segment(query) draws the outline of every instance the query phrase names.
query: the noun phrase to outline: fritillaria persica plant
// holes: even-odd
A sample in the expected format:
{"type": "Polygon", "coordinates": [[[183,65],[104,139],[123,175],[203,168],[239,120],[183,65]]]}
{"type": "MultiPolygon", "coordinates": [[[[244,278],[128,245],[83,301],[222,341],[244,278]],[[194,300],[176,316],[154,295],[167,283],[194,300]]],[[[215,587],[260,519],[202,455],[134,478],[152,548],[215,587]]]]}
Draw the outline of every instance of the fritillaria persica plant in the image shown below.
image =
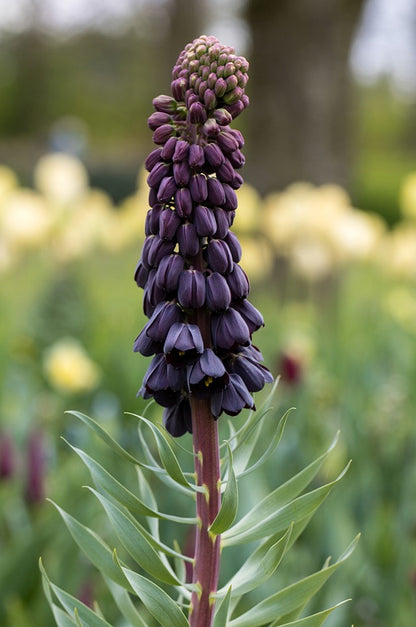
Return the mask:
{"type": "MultiPolygon", "coordinates": [[[[142,454],[136,457],[116,443],[98,423],[77,411],[72,413],[90,427],[126,465],[135,467],[139,477],[135,494],[85,451],[72,447],[89,469],[96,487],[90,488],[106,512],[121,546],[113,551],[96,533],[56,506],[77,543],[103,575],[126,624],[184,627],[254,627],[258,625],[319,626],[335,607],[299,619],[307,602],[354,549],[355,540],[338,561],[252,605],[239,610],[239,600],[272,576],[284,556],[341,475],[332,482],[304,494],[304,490],[316,475],[331,449],[255,505],[239,522],[234,523],[238,507],[238,482],[273,455],[283,431],[285,417],[275,423],[272,439],[261,446],[260,424],[269,407],[269,401],[256,413],[253,395],[273,380],[259,350],[252,343],[252,334],[264,324],[261,314],[248,300],[249,281],[240,264],[241,246],[231,229],[237,208],[236,190],[244,183],[239,171],[244,164],[243,137],[231,124],[249,104],[245,89],[248,79],[248,62],[213,37],[201,36],[185,47],[172,70],[171,95],[161,95],[153,100],[154,111],[147,120],[157,146],[146,159],[150,191],[143,249],[135,274],[136,283],[144,290],[144,311],[149,320],[134,342],[134,350],[152,359],[138,394],[163,406],[163,427],[137,415],[142,454]],[[196,516],[192,518],[160,512],[146,474],[196,499],[196,516]],[[256,546],[234,575],[218,589],[221,553],[229,546],[257,541],[256,546]],[[194,527],[195,545],[189,557],[178,545],[170,547],[160,539],[158,519],[194,527]],[[179,436],[192,432],[194,472],[183,472],[174,450],[179,436]],[[235,416],[245,409],[251,410],[241,428],[236,432],[230,422],[230,437],[220,446],[217,419],[224,415],[235,416]],[[148,443],[141,430],[145,426],[152,432],[156,452],[148,443]]],[[[109,626],[100,612],[94,612],[51,582],[42,567],[46,593],[58,625],[109,626]]]]}

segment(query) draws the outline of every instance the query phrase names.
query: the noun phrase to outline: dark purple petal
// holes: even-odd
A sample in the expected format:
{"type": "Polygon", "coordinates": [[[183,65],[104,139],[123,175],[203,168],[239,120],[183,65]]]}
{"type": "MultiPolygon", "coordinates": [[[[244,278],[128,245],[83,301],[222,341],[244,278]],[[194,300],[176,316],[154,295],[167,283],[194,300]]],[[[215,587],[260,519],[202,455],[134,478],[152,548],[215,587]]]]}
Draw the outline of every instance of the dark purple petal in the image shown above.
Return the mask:
{"type": "Polygon", "coordinates": [[[206,258],[209,268],[215,272],[225,273],[233,271],[233,264],[232,256],[228,245],[222,240],[216,239],[212,239],[208,244],[205,252],[206,258]]]}
{"type": "Polygon", "coordinates": [[[173,168],[173,174],[176,184],[181,187],[185,187],[189,183],[191,172],[190,167],[187,161],[183,161],[176,163],[174,163],[173,168]]]}
{"type": "Polygon", "coordinates": [[[224,182],[223,186],[226,198],[226,202],[222,205],[225,210],[233,210],[237,209],[238,203],[237,197],[235,192],[229,184],[225,183],[224,182]]]}
{"type": "Polygon", "coordinates": [[[229,248],[234,262],[238,263],[241,259],[242,251],[241,246],[236,235],[233,232],[229,231],[224,239],[227,244],[229,248]]]}
{"type": "Polygon", "coordinates": [[[238,169],[244,166],[245,162],[245,157],[239,148],[237,150],[229,154],[228,157],[230,162],[233,167],[238,169]]]}
{"type": "Polygon", "coordinates": [[[170,96],[166,95],[160,95],[155,97],[152,102],[155,109],[158,111],[166,113],[174,113],[177,107],[177,103],[175,99],[170,96]]]}
{"type": "Polygon", "coordinates": [[[197,270],[186,270],[181,273],[179,280],[178,293],[178,300],[181,306],[187,309],[195,309],[204,306],[206,293],[205,280],[203,273],[197,270]]]}
{"type": "Polygon", "coordinates": [[[153,140],[155,144],[164,144],[171,137],[174,132],[174,127],[170,124],[164,124],[155,129],[153,136],[153,140]]]}
{"type": "Polygon", "coordinates": [[[228,111],[226,109],[222,108],[223,109],[218,109],[213,112],[213,116],[216,121],[217,121],[219,125],[224,126],[226,126],[232,122],[232,117],[228,111]]]}
{"type": "Polygon", "coordinates": [[[208,195],[208,202],[213,206],[221,206],[225,201],[225,194],[222,183],[216,178],[212,177],[208,177],[207,181],[208,195]]]}
{"type": "Polygon", "coordinates": [[[205,157],[206,161],[216,170],[224,161],[225,157],[218,145],[214,143],[209,143],[204,147],[205,157]]]}
{"type": "Polygon", "coordinates": [[[230,374],[230,379],[229,384],[223,391],[221,404],[222,406],[222,410],[229,415],[234,416],[238,414],[244,408],[253,409],[255,408],[254,401],[247,388],[243,380],[236,374],[230,374]]]}
{"type": "Polygon", "coordinates": [[[153,239],[150,246],[148,253],[148,262],[151,267],[157,267],[163,257],[172,253],[176,245],[174,241],[165,240],[156,235],[153,239]]]}
{"type": "Polygon", "coordinates": [[[187,86],[187,82],[185,78],[181,77],[183,78],[178,78],[172,81],[171,86],[172,94],[175,100],[180,101],[184,99],[185,95],[185,91],[187,86]]]}
{"type": "Polygon", "coordinates": [[[270,372],[266,367],[242,353],[234,357],[231,363],[228,367],[229,372],[232,372],[239,375],[244,382],[249,392],[256,392],[264,388],[265,383],[269,383],[273,382],[273,378],[270,372]]]}
{"type": "Polygon", "coordinates": [[[187,366],[190,361],[178,361],[178,363],[174,363],[171,358],[173,356],[171,355],[166,356],[167,366],[167,376],[169,384],[169,388],[176,392],[187,388],[187,366]]]}
{"type": "Polygon", "coordinates": [[[145,292],[148,302],[152,307],[156,307],[159,303],[165,300],[166,296],[165,291],[158,286],[155,279],[156,277],[156,270],[152,269],[149,273],[148,279],[146,285],[145,292]]]}
{"type": "Polygon", "coordinates": [[[161,390],[157,390],[150,394],[146,392],[147,395],[142,394],[143,398],[149,398],[153,396],[156,402],[163,407],[167,408],[176,405],[180,397],[179,391],[168,387],[161,390]]]}
{"type": "Polygon", "coordinates": [[[197,234],[201,237],[208,237],[212,236],[217,232],[217,226],[215,216],[212,210],[207,207],[202,205],[197,205],[194,210],[194,223],[197,234]]]}
{"type": "Polygon", "coordinates": [[[177,230],[181,223],[181,220],[177,212],[167,208],[160,214],[159,223],[159,237],[165,240],[171,240],[175,238],[177,230]]]}
{"type": "Polygon", "coordinates": [[[236,173],[229,159],[225,158],[221,165],[217,168],[216,173],[218,178],[221,182],[230,183],[234,178],[236,173]]]}
{"type": "Polygon", "coordinates": [[[150,172],[156,164],[160,162],[162,159],[162,149],[163,148],[159,147],[153,150],[148,156],[145,161],[145,169],[150,172]]]}
{"type": "Polygon", "coordinates": [[[189,116],[191,124],[203,124],[207,118],[207,114],[205,109],[201,102],[194,102],[189,108],[189,116]]]}
{"type": "Polygon", "coordinates": [[[178,189],[175,195],[175,207],[178,214],[181,218],[187,218],[191,216],[192,212],[193,205],[192,201],[191,194],[188,188],[184,187],[179,189],[178,189]]]}
{"type": "Polygon", "coordinates": [[[215,272],[207,276],[206,281],[206,305],[209,310],[213,312],[221,311],[226,309],[230,306],[231,300],[231,293],[226,280],[222,275],[217,272],[215,272]]]}
{"type": "Polygon", "coordinates": [[[188,369],[188,384],[192,393],[199,398],[208,398],[226,386],[229,381],[229,376],[220,358],[215,354],[213,350],[208,348],[203,353],[196,363],[188,369]]]}
{"type": "Polygon", "coordinates": [[[211,330],[213,342],[215,347],[226,349],[230,349],[239,345],[248,345],[250,342],[250,331],[248,325],[240,314],[231,307],[224,312],[216,314],[212,314],[211,319],[211,330]]]}
{"type": "Polygon", "coordinates": [[[147,182],[150,187],[158,188],[163,178],[169,175],[170,169],[170,165],[162,161],[155,164],[147,178],[147,182]]]}
{"type": "Polygon", "coordinates": [[[262,326],[264,326],[264,320],[261,314],[247,299],[244,299],[239,301],[233,302],[232,308],[239,312],[245,321],[251,333],[255,332],[257,330],[262,326]]]}
{"type": "Polygon", "coordinates": [[[159,390],[165,389],[169,387],[167,373],[167,362],[163,353],[158,353],[152,360],[143,380],[143,388],[145,388],[147,392],[151,394],[159,390]]]}
{"type": "Polygon", "coordinates": [[[140,352],[144,356],[151,356],[157,352],[161,352],[161,343],[155,341],[147,335],[145,326],[134,342],[133,349],[134,352],[140,352]]]}
{"type": "Polygon", "coordinates": [[[177,404],[164,410],[163,415],[163,422],[168,432],[174,437],[179,437],[187,432],[192,433],[192,419],[190,406],[188,398],[184,398],[177,404]]]}
{"type": "Polygon", "coordinates": [[[163,205],[156,205],[147,212],[145,224],[145,232],[146,236],[153,234],[158,234],[159,230],[159,219],[160,215],[163,210],[163,205]]]}
{"type": "Polygon", "coordinates": [[[234,137],[229,130],[224,130],[219,133],[216,141],[223,152],[227,153],[231,153],[239,148],[237,141],[234,137]]]}
{"type": "Polygon", "coordinates": [[[200,241],[195,228],[194,224],[190,223],[186,223],[181,225],[178,229],[177,234],[177,239],[179,246],[179,250],[180,254],[184,257],[193,257],[197,255],[200,249],[200,241]]]}
{"type": "Polygon", "coordinates": [[[229,212],[227,212],[223,209],[219,207],[214,207],[214,213],[216,224],[216,230],[214,234],[214,237],[221,240],[225,238],[228,232],[229,226],[229,212]]]}
{"type": "Polygon", "coordinates": [[[246,274],[242,268],[236,263],[234,263],[232,272],[227,274],[226,279],[230,289],[233,300],[238,299],[246,298],[249,292],[249,282],[246,274]]]}
{"type": "Polygon", "coordinates": [[[240,188],[244,182],[244,180],[242,176],[238,173],[236,172],[233,179],[229,183],[230,186],[235,190],[240,188]]]}
{"type": "Polygon", "coordinates": [[[171,116],[170,114],[158,111],[151,114],[148,119],[148,125],[151,130],[154,131],[161,126],[165,124],[171,124],[171,116]]]}
{"type": "Polygon", "coordinates": [[[188,162],[190,167],[202,167],[205,162],[205,157],[204,150],[201,145],[195,144],[191,144],[189,149],[189,153],[188,162]]]}
{"type": "Polygon", "coordinates": [[[182,312],[175,302],[164,302],[157,305],[147,325],[147,335],[157,342],[164,342],[171,326],[176,322],[182,322],[182,312]]]}
{"type": "Polygon", "coordinates": [[[174,163],[183,161],[187,159],[189,151],[189,144],[187,141],[179,139],[177,143],[176,144],[172,160],[173,160],[174,163]]]}
{"type": "Polygon", "coordinates": [[[157,200],[162,203],[166,203],[170,201],[175,194],[177,189],[177,185],[173,176],[169,176],[163,178],[160,184],[157,195],[157,200]]]}
{"type": "Polygon", "coordinates": [[[134,279],[139,287],[143,289],[145,288],[149,273],[149,268],[146,268],[143,264],[141,260],[139,260],[138,264],[137,264],[134,276],[134,279]]]}
{"type": "Polygon", "coordinates": [[[184,268],[184,259],[178,254],[174,253],[162,259],[156,272],[155,280],[158,286],[163,289],[168,293],[175,292],[178,286],[179,277],[184,268]]]}
{"type": "Polygon", "coordinates": [[[189,185],[189,189],[191,194],[192,200],[196,203],[202,203],[207,199],[208,193],[207,183],[207,179],[205,175],[201,173],[195,174],[191,177],[189,185]]]}
{"type": "Polygon", "coordinates": [[[171,161],[173,156],[176,144],[178,140],[179,139],[175,136],[169,138],[161,150],[161,156],[163,160],[167,161],[171,161]]]}

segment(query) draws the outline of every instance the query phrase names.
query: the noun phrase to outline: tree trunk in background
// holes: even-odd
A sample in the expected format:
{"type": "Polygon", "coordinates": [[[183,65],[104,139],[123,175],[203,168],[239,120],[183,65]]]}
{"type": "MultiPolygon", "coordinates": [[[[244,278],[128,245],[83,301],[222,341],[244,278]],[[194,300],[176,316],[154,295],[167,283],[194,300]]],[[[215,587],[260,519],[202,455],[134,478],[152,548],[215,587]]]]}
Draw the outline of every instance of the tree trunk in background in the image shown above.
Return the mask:
{"type": "Polygon", "coordinates": [[[351,43],[364,0],[248,0],[246,16],[252,34],[252,50],[247,54],[251,64],[249,94],[253,95],[250,107],[247,138],[247,178],[263,194],[280,189],[294,181],[304,180],[319,184],[326,182],[348,183],[348,149],[349,139],[350,89],[351,85],[348,62],[351,43]]]}

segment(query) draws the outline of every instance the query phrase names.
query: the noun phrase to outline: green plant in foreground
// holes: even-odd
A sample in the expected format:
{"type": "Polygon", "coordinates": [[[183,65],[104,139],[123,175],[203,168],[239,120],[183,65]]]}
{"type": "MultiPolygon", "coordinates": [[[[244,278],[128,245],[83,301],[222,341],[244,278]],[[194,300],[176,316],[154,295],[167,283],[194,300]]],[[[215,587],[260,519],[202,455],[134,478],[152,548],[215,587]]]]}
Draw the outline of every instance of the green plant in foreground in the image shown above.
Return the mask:
{"type": "MultiPolygon", "coordinates": [[[[258,625],[320,625],[336,606],[305,618],[298,618],[311,598],[354,549],[356,539],[334,565],[327,561],[322,569],[251,606],[239,601],[271,577],[334,484],[345,474],[346,468],[334,481],[305,493],[331,449],[259,502],[237,522],[238,482],[261,466],[274,452],[282,435],[286,417],[275,423],[273,437],[262,443],[262,420],[270,410],[270,398],[256,414],[252,395],[273,379],[262,363],[261,352],[251,344],[252,334],[264,323],[261,314],[248,302],[249,281],[240,266],[241,246],[230,229],[237,207],[235,191],[243,182],[237,170],[244,164],[242,134],[228,127],[249,103],[244,90],[247,80],[248,62],[212,37],[203,36],[186,46],[173,70],[172,96],[160,96],[154,100],[155,112],[148,120],[158,146],[146,160],[150,190],[145,242],[134,279],[144,290],[144,311],[150,320],[135,341],[135,350],[153,358],[139,393],[145,398],[152,398],[165,408],[163,421],[167,431],[143,416],[137,416],[142,457],[136,457],[116,443],[98,423],[78,412],[71,412],[95,432],[120,460],[120,480],[86,451],[72,447],[90,471],[94,486],[89,488],[103,508],[113,530],[117,549],[110,548],[97,534],[57,506],[74,539],[104,577],[114,601],[128,625],[164,625],[200,627],[254,627],[258,625]],[[180,497],[187,496],[197,502],[195,518],[159,511],[153,482],[161,481],[180,497]],[[182,525],[195,529],[195,548],[189,557],[177,543],[170,547],[161,537],[159,520],[182,525]],[[228,581],[219,586],[220,562],[228,547],[256,543],[255,548],[228,581]],[[220,445],[217,420],[223,412],[234,417],[245,408],[252,411],[237,432],[230,422],[228,438],[220,445]],[[178,459],[184,449],[174,439],[189,431],[193,439],[193,470],[185,471],[178,459]],[[132,466],[138,474],[133,491],[123,481],[132,466]],[[143,433],[144,426],[152,433],[152,446],[143,433]]],[[[109,625],[98,606],[94,611],[50,582],[42,566],[45,590],[58,625],[109,625]]]]}

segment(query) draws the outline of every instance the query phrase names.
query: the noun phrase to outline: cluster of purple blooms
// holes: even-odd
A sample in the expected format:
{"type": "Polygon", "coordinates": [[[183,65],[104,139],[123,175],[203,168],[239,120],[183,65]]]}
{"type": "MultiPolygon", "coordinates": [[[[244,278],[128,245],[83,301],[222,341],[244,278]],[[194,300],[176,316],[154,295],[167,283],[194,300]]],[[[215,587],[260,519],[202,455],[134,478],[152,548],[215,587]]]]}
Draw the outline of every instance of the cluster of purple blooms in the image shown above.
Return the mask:
{"type": "Polygon", "coordinates": [[[153,100],[155,111],[147,120],[157,147],[147,158],[150,209],[147,214],[145,230],[146,237],[135,275],[138,286],[144,289],[144,311],[149,320],[135,341],[134,350],[146,356],[154,355],[139,392],[144,398],[153,397],[164,409],[164,425],[174,437],[193,431],[189,398],[210,399],[211,414],[216,418],[223,412],[235,416],[244,408],[255,408],[251,393],[259,390],[273,378],[267,368],[260,363],[263,359],[258,349],[251,344],[252,333],[264,324],[261,314],[248,300],[249,282],[240,264],[241,248],[237,238],[230,230],[237,206],[236,191],[244,181],[238,171],[246,161],[241,151],[244,141],[240,132],[229,127],[230,122],[249,105],[244,89],[248,79],[248,62],[242,57],[236,56],[232,48],[222,46],[216,38],[203,36],[186,46],[173,69],[172,96],[159,96],[153,100]]]}

